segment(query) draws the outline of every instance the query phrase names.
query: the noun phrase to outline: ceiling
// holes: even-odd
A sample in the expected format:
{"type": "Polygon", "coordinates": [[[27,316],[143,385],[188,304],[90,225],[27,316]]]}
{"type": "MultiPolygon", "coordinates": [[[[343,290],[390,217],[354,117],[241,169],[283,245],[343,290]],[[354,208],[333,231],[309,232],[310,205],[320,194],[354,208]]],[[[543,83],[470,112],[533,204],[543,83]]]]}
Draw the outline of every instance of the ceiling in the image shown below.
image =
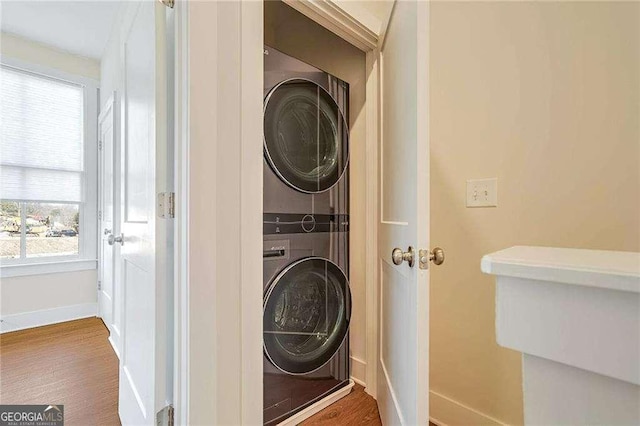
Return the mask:
{"type": "Polygon", "coordinates": [[[19,1],[11,0],[7,1],[3,0],[0,4],[1,12],[0,17],[0,27],[2,31],[51,46],[74,54],[99,60],[107,43],[111,29],[121,3],[120,1],[33,1],[25,0],[19,1]]]}

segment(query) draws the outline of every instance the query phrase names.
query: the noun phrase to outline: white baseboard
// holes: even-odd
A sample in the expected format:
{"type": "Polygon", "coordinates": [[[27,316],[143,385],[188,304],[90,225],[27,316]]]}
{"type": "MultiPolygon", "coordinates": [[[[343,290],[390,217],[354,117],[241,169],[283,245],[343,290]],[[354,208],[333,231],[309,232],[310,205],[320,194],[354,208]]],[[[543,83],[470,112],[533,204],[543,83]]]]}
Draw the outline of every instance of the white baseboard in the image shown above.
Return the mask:
{"type": "Polygon", "coordinates": [[[119,360],[121,359],[120,354],[118,348],[113,339],[111,335],[108,339],[108,340],[112,347],[114,351],[114,352],[119,360]]]}
{"type": "Polygon", "coordinates": [[[360,380],[353,376],[350,376],[350,379],[354,381],[354,383],[355,383],[365,388],[366,390],[366,383],[360,380]]]}
{"type": "Polygon", "coordinates": [[[21,330],[73,320],[78,319],[97,316],[97,303],[87,303],[83,304],[73,305],[50,309],[29,312],[10,315],[5,315],[0,317],[0,334],[8,332],[21,330]]]}
{"type": "Polygon", "coordinates": [[[450,398],[431,390],[429,403],[430,417],[430,421],[438,426],[459,425],[481,425],[502,426],[506,424],[502,422],[450,398]]]}
{"type": "Polygon", "coordinates": [[[366,388],[366,373],[367,363],[357,357],[351,356],[350,359],[351,375],[351,379],[356,383],[366,388]]]}
{"type": "Polygon", "coordinates": [[[310,406],[279,423],[277,426],[293,426],[297,425],[306,419],[317,413],[350,393],[354,385],[354,381],[351,379],[349,384],[333,393],[318,401],[310,406]]]}

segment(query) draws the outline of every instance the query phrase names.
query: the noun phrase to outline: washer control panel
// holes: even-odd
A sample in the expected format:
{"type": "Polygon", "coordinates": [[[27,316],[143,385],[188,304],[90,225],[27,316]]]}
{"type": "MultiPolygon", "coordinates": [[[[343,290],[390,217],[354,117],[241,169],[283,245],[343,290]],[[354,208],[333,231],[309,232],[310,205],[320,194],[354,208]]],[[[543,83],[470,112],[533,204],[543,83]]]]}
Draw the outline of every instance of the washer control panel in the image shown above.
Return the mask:
{"type": "Polygon", "coordinates": [[[290,259],[290,240],[272,240],[270,241],[263,241],[263,259],[268,260],[290,259]]]}

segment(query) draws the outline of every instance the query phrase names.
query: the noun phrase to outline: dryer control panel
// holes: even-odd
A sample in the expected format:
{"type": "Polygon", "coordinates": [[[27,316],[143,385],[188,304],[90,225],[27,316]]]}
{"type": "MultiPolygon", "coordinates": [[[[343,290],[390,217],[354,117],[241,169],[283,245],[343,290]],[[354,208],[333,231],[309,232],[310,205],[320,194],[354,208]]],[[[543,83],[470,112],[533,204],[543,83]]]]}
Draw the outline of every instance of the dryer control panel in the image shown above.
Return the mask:
{"type": "Polygon", "coordinates": [[[264,213],[263,218],[263,235],[287,234],[306,233],[331,232],[347,232],[349,228],[349,215],[325,214],[301,214],[279,213],[264,213]]]}

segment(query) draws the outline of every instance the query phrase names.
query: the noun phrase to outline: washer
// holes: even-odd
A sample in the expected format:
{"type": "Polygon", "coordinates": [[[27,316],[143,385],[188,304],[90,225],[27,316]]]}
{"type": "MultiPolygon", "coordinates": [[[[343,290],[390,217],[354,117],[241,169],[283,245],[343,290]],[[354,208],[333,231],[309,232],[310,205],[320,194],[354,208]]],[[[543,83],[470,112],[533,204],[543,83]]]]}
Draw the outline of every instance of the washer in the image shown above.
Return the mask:
{"type": "Polygon", "coordinates": [[[263,262],[264,299],[263,304],[264,423],[269,425],[276,424],[349,383],[349,350],[348,333],[351,314],[351,296],[347,274],[348,268],[348,225],[333,222],[326,224],[318,220],[315,231],[307,232],[303,230],[303,215],[299,214],[274,215],[272,223],[265,223],[263,262]],[[288,231],[296,229],[297,233],[275,233],[275,227],[283,224],[288,231]]]}
{"type": "Polygon", "coordinates": [[[351,312],[351,297],[348,278],[349,254],[349,169],[348,84],[329,74],[269,47],[265,47],[264,148],[263,286],[264,424],[275,425],[349,383],[349,327],[351,312]]]}

